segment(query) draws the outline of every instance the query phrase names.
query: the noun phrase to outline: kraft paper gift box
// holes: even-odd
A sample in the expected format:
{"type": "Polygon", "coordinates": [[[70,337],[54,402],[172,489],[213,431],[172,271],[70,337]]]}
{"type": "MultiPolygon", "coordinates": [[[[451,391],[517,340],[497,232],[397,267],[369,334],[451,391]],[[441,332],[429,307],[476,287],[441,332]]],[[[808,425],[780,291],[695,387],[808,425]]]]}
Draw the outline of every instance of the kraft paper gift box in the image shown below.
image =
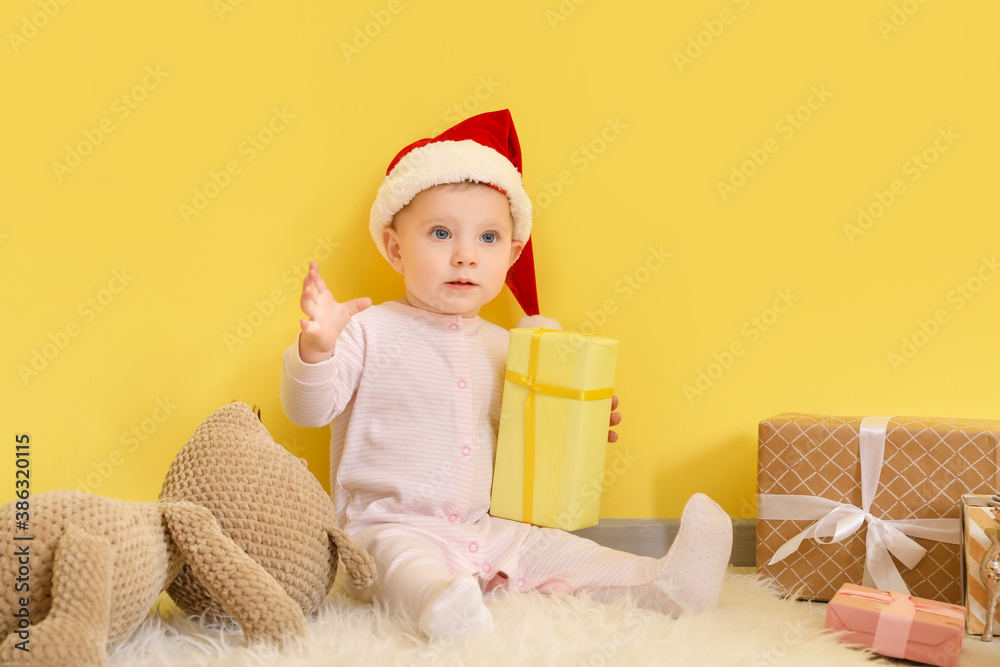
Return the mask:
{"type": "Polygon", "coordinates": [[[962,602],[959,553],[960,529],[958,501],[964,492],[991,493],[1000,481],[1000,420],[894,417],[837,417],[784,413],[760,423],[758,456],[757,569],[787,591],[805,599],[830,600],[844,581],[957,604],[962,602]]]}
{"type": "Polygon", "coordinates": [[[604,470],[618,342],[612,339],[565,331],[531,328],[515,328],[511,332],[495,462],[490,515],[565,530],[577,530],[597,523],[604,470]]]}
{"type": "MultiPolygon", "coordinates": [[[[992,495],[964,495],[961,502],[962,516],[962,541],[961,546],[963,591],[964,603],[967,611],[966,630],[971,635],[982,635],[985,628],[988,595],[980,573],[980,565],[985,553],[991,546],[991,541],[985,532],[988,528],[998,527],[991,508],[986,504],[992,495]]],[[[994,616],[993,633],[1000,636],[1000,604],[994,616]]]]}
{"type": "Polygon", "coordinates": [[[825,626],[829,630],[847,632],[838,638],[843,642],[871,648],[877,653],[888,657],[899,658],[942,667],[954,667],[958,661],[964,633],[965,607],[848,584],[844,584],[827,606],[825,626]]]}

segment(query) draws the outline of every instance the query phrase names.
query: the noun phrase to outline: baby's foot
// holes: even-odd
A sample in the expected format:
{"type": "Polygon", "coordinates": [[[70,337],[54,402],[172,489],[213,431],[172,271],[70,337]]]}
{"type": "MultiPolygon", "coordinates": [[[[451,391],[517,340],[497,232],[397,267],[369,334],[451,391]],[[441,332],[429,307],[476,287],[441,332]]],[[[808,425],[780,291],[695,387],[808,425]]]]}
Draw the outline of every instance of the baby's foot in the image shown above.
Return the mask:
{"type": "Polygon", "coordinates": [[[450,642],[470,634],[479,629],[492,630],[493,619],[483,600],[483,596],[476,579],[467,575],[456,575],[450,579],[441,593],[426,606],[420,615],[418,622],[420,630],[432,640],[450,642]]]}
{"type": "Polygon", "coordinates": [[[705,495],[698,493],[691,497],[684,508],[678,533],[663,561],[665,565],[656,579],[657,586],[685,613],[701,613],[714,609],[720,594],[724,576],[731,554],[733,534],[731,519],[721,507],[705,495]]]}

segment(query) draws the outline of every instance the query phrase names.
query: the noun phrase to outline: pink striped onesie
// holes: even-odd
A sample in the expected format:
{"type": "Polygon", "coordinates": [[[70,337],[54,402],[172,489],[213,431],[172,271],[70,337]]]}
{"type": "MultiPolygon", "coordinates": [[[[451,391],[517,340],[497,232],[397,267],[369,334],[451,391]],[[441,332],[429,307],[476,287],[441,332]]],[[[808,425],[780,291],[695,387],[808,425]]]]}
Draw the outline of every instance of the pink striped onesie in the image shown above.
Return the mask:
{"type": "Polygon", "coordinates": [[[299,358],[297,342],[285,351],[280,397],[287,416],[298,425],[318,427],[331,424],[331,483],[340,524],[373,554],[379,569],[378,581],[367,597],[416,616],[454,575],[474,575],[482,592],[503,585],[519,591],[570,592],[583,587],[609,599],[628,591],[644,606],[675,614],[680,609],[653,583],[665,562],[608,549],[569,533],[489,516],[494,455],[509,332],[478,317],[440,314],[415,308],[402,299],[373,306],[354,316],[338,338],[332,359],[308,365],[299,358]]]}

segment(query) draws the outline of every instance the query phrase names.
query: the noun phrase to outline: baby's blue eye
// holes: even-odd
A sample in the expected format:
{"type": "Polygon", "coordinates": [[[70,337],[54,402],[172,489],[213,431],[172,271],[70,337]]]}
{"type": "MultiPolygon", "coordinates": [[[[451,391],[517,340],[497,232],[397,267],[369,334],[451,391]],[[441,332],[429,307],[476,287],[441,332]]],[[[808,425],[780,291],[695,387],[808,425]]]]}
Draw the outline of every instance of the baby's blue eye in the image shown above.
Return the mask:
{"type": "Polygon", "coordinates": [[[485,232],[481,237],[486,243],[490,244],[494,243],[498,240],[497,235],[493,232],[485,232]]]}
{"type": "Polygon", "coordinates": [[[432,231],[436,239],[444,240],[450,237],[448,231],[442,228],[437,228],[432,231]]]}

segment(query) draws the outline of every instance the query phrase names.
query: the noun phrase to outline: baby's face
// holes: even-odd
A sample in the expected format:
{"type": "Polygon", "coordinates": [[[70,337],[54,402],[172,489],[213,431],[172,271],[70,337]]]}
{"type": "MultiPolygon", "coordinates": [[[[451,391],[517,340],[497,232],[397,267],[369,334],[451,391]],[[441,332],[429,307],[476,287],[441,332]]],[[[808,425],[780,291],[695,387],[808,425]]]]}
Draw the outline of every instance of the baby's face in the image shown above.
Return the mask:
{"type": "Polygon", "coordinates": [[[403,275],[407,302],[413,306],[434,312],[475,317],[481,307],[496,297],[502,289],[507,271],[520,254],[524,242],[512,241],[512,221],[507,197],[487,185],[438,185],[421,192],[394,217],[395,225],[384,231],[388,258],[394,269],[403,275]]]}

